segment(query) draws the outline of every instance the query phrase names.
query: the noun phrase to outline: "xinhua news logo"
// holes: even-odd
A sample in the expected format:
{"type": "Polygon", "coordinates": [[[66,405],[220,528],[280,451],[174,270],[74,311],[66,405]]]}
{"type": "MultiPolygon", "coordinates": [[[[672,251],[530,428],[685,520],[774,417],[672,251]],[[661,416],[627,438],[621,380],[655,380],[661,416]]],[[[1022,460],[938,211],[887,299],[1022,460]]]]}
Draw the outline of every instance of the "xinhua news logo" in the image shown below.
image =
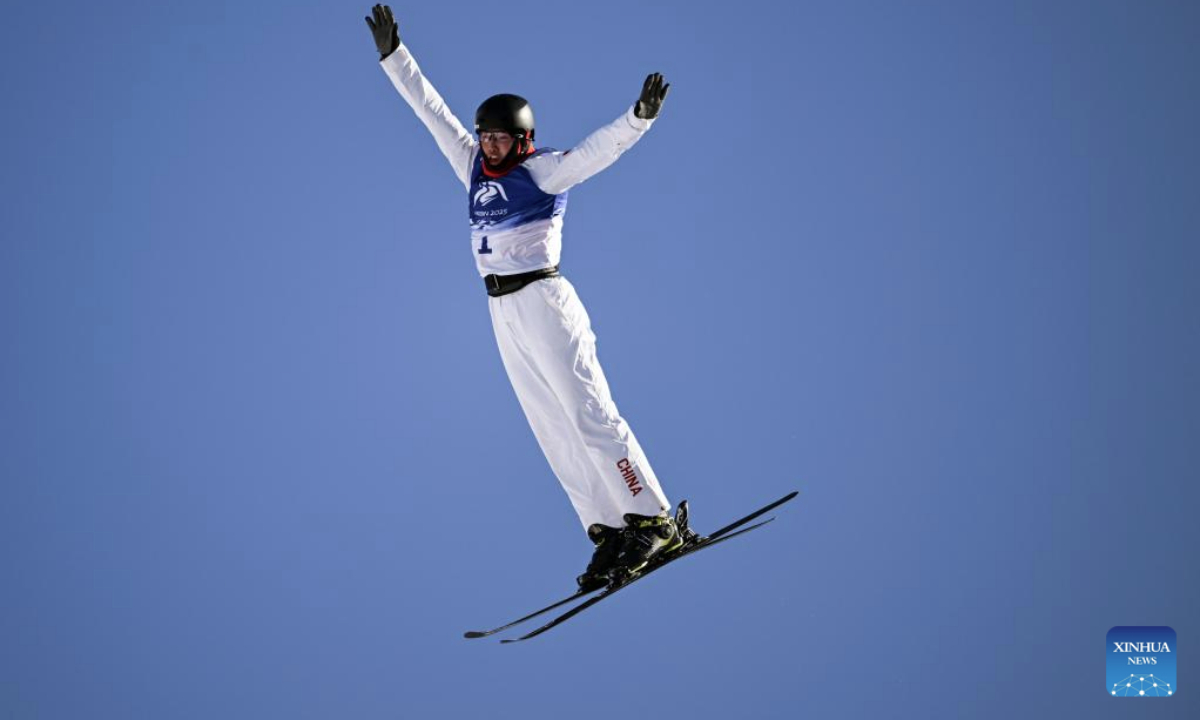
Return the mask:
{"type": "Polygon", "coordinates": [[[1107,690],[1111,696],[1143,698],[1173,696],[1176,691],[1176,632],[1170,627],[1117,626],[1110,629],[1106,639],[1106,674],[1107,690]]]}

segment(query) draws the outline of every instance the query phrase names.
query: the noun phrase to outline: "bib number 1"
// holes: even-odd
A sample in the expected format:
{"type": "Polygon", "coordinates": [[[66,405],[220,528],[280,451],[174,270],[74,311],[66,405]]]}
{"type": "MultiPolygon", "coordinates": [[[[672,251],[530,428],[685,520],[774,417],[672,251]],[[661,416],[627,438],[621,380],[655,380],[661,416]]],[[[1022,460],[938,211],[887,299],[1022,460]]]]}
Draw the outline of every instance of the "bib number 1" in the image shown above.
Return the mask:
{"type": "Polygon", "coordinates": [[[484,235],[481,239],[481,245],[478,251],[478,254],[492,254],[492,249],[488,247],[488,237],[484,235]]]}

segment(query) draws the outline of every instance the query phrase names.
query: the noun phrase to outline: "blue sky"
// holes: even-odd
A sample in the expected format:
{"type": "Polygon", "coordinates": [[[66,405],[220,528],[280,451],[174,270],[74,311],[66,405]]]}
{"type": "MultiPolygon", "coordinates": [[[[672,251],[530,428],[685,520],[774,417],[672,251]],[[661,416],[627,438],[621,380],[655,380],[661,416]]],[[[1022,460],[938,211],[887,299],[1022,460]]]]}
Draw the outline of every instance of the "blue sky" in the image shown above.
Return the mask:
{"type": "Polygon", "coordinates": [[[672,499],[690,499],[695,525],[711,530],[795,488],[803,493],[769,527],[651,577],[539,640],[516,646],[460,638],[463,631],[502,622],[568,592],[590,548],[527,426],[501,366],[469,247],[463,190],[431,139],[378,69],[362,2],[25,4],[7,9],[0,30],[3,162],[0,166],[0,437],[0,715],[21,718],[609,717],[633,708],[692,717],[1124,717],[1129,702],[1153,702],[1156,717],[1194,717],[1199,596],[1195,575],[1200,345],[1198,6],[1185,2],[865,2],[716,4],[614,0],[603,5],[534,2],[519,9],[478,2],[393,5],[403,39],[461,119],[490,93],[519,92],[535,105],[539,144],[566,149],[634,103],[645,74],[659,70],[673,86],[659,122],[632,151],[570,194],[562,265],[590,311],[613,393],[672,499]],[[1179,695],[1159,701],[1113,699],[1105,693],[1104,635],[1117,626],[1172,626],[1179,640],[1179,695]]]}

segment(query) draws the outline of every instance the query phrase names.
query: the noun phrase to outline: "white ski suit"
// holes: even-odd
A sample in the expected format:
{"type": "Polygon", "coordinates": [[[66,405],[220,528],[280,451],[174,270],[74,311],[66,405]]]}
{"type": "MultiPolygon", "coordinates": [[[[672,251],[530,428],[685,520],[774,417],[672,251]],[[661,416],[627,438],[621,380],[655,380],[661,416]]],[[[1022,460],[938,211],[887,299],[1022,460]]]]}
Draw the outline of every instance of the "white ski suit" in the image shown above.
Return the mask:
{"type": "MultiPolygon", "coordinates": [[[[562,276],[540,279],[513,293],[488,299],[492,324],[506,372],[539,444],[585,528],[595,523],[621,528],[625,512],[653,516],[671,507],[629,425],[618,413],[596,354],[596,346],[588,315],[571,284],[562,276]]],[[[478,143],[446,106],[442,98],[425,77],[404,44],[380,63],[397,90],[427,127],[469,194],[472,249],[480,276],[517,274],[558,266],[561,254],[562,228],[568,189],[609,166],[650,128],[653,121],[637,118],[632,107],[614,122],[597,130],[571,151],[539,150],[504,175],[485,173],[478,143]]]]}

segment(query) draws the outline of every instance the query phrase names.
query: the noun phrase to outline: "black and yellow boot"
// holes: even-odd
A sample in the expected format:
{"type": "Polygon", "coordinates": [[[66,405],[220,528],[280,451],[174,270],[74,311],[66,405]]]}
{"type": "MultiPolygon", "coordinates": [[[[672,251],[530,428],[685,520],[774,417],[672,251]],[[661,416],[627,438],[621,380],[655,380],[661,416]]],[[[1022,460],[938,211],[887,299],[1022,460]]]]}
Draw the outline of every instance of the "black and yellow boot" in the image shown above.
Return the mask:
{"type": "Polygon", "coordinates": [[[581,590],[592,590],[606,585],[609,581],[608,575],[614,564],[621,547],[621,529],[598,524],[594,524],[588,527],[587,533],[595,547],[592,558],[584,573],[577,577],[577,582],[581,590]]]}
{"type": "Polygon", "coordinates": [[[624,516],[627,525],[621,532],[621,546],[608,577],[615,583],[624,582],[639,572],[655,559],[680,548],[684,543],[684,539],[679,530],[674,519],[666,515],[648,516],[628,514],[624,516]]]}

